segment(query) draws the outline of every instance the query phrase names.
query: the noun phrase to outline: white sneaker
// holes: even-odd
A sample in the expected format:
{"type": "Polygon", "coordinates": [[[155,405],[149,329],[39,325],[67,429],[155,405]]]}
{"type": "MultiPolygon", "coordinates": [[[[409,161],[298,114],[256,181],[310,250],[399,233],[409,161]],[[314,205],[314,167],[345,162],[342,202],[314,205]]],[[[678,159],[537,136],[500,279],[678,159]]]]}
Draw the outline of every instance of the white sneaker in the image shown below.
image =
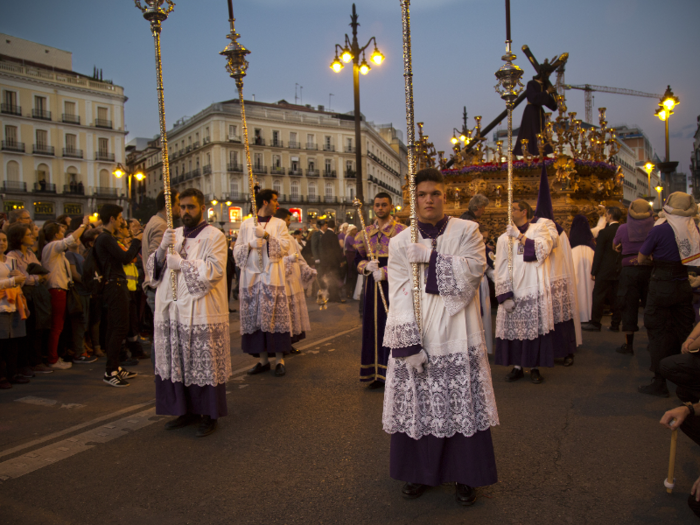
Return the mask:
{"type": "Polygon", "coordinates": [[[70,369],[72,366],[72,362],[68,362],[63,360],[62,358],[59,358],[57,362],[52,364],[47,365],[51,368],[55,370],[63,370],[70,369]]]}

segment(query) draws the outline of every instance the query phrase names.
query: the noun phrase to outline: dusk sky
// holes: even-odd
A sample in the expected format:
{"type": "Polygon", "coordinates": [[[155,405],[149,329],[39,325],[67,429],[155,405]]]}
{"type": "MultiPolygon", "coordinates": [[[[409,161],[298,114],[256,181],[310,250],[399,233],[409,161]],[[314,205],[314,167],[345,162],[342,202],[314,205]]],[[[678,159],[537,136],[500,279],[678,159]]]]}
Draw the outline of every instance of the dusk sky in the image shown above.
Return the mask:
{"type": "MultiPolygon", "coordinates": [[[[670,121],[672,160],[680,161],[679,171],[687,172],[700,105],[695,97],[700,83],[698,63],[700,3],[696,0],[511,0],[513,48],[528,80],[534,72],[519,48],[527,43],[540,61],[566,51],[570,56],[565,76],[568,84],[593,84],[661,94],[669,83],[681,102],[670,121]]],[[[425,121],[425,129],[439,150],[449,150],[452,128],[461,126],[462,107],[466,104],[472,128],[474,115],[482,115],[484,126],[505,108],[493,87],[504,50],[505,28],[504,2],[500,0],[413,0],[412,5],[413,66],[416,121],[425,121]]],[[[73,52],[73,70],[92,75],[93,65],[103,69],[104,77],[123,87],[129,99],[126,105],[127,140],[158,134],[153,40],[148,25],[131,0],[40,0],[4,3],[0,32],[73,52]]],[[[242,43],[252,51],[244,91],[248,100],[254,94],[258,102],[294,101],[296,82],[303,87],[303,104],[329,105],[329,93],[333,93],[331,109],[342,112],[352,111],[352,71],[347,67],[338,75],[329,68],[336,43],[342,44],[349,29],[352,2],[343,0],[233,0],[237,27],[242,43]]],[[[226,0],[180,0],[163,26],[162,41],[167,128],[181,117],[195,114],[212,103],[237,97],[234,81],[226,74],[224,58],[218,54],[225,46],[228,29],[226,0]]],[[[361,111],[371,122],[392,124],[406,134],[400,0],[356,0],[361,46],[375,35],[386,62],[361,79],[361,111]]],[[[644,129],[659,157],[664,156],[664,125],[653,114],[658,101],[654,99],[595,93],[595,109],[605,105],[610,124],[639,125],[644,129]]],[[[584,92],[568,91],[567,107],[584,117],[584,92]]],[[[519,125],[523,106],[515,110],[514,125],[519,125]]]]}

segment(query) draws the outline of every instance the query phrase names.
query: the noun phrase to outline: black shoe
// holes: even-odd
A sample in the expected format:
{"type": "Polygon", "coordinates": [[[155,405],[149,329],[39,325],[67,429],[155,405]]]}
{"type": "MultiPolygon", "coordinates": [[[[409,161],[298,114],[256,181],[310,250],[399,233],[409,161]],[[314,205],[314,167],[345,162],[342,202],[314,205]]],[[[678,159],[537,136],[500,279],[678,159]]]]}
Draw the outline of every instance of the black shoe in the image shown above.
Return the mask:
{"type": "Polygon", "coordinates": [[[531,369],[530,374],[531,379],[532,383],[537,384],[543,383],[543,379],[539,372],[539,370],[535,368],[536,369],[531,369]]]}
{"type": "Polygon", "coordinates": [[[595,331],[600,332],[601,330],[601,325],[599,324],[593,323],[591,322],[581,323],[581,329],[585,331],[595,331]]]}
{"type": "Polygon", "coordinates": [[[211,434],[216,430],[217,426],[217,419],[213,419],[209,416],[202,416],[196,435],[196,437],[205,437],[211,434]]]}
{"type": "Polygon", "coordinates": [[[570,354],[565,357],[563,362],[563,366],[568,367],[572,366],[574,363],[574,355],[572,354],[570,354]]]}
{"type": "Polygon", "coordinates": [[[139,375],[135,372],[129,371],[124,369],[120,367],[118,370],[118,374],[119,376],[122,380],[131,379],[139,375]]]}
{"type": "Polygon", "coordinates": [[[633,355],[634,353],[633,347],[629,346],[625,343],[615,350],[617,353],[633,355]]]}
{"type": "Polygon", "coordinates": [[[407,482],[402,488],[402,496],[406,499],[415,499],[421,496],[427,487],[427,485],[417,484],[407,482]]]}
{"type": "Polygon", "coordinates": [[[523,368],[516,368],[514,367],[511,371],[511,372],[506,375],[505,380],[508,382],[513,382],[523,378],[524,377],[524,373],[522,369],[523,368]]]}
{"type": "Polygon", "coordinates": [[[274,371],[274,375],[277,377],[281,377],[285,375],[286,373],[286,369],[284,365],[280,363],[278,364],[277,364],[274,371]]]}
{"type": "Polygon", "coordinates": [[[121,366],[137,366],[139,363],[138,359],[132,358],[131,357],[119,362],[121,366]]]}
{"type": "Polygon", "coordinates": [[[200,419],[200,415],[190,414],[186,414],[180,416],[173,420],[172,420],[165,424],[164,428],[167,430],[172,430],[182,428],[197,423],[200,419]]]}
{"type": "Polygon", "coordinates": [[[456,483],[456,499],[458,503],[464,506],[469,506],[473,505],[476,500],[476,493],[475,489],[467,485],[456,483]]]}
{"type": "Polygon", "coordinates": [[[128,387],[130,384],[124,379],[119,376],[119,371],[114,371],[109,374],[105,373],[103,377],[103,382],[104,382],[111,386],[119,388],[128,387]]]}
{"type": "Polygon", "coordinates": [[[292,348],[289,353],[291,355],[297,355],[301,353],[301,351],[293,347],[292,348]]]}
{"type": "Polygon", "coordinates": [[[385,386],[385,383],[381,381],[376,380],[369,383],[369,384],[367,388],[371,390],[382,388],[385,386]]]}
{"type": "Polygon", "coordinates": [[[254,367],[247,372],[247,375],[254,375],[262,373],[270,370],[270,364],[269,362],[264,365],[262,365],[259,361],[254,367]]]}
{"type": "Polygon", "coordinates": [[[610,325],[612,326],[608,327],[608,330],[612,332],[619,332],[620,330],[619,325],[610,325]]]}
{"type": "Polygon", "coordinates": [[[670,394],[667,388],[665,379],[658,381],[654,378],[651,383],[648,385],[638,387],[638,392],[641,393],[654,396],[668,398],[670,394]]]}

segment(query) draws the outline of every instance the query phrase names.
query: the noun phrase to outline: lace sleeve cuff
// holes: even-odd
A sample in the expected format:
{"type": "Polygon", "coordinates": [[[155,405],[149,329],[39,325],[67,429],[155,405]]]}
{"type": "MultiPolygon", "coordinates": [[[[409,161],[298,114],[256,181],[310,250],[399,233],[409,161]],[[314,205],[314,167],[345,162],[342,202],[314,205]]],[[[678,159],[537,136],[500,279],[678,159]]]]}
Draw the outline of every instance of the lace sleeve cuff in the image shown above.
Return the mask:
{"type": "Polygon", "coordinates": [[[465,263],[460,257],[438,254],[436,268],[438,289],[449,315],[453,316],[469,304],[473,299],[476,293],[476,288],[472,286],[467,277],[464,267],[465,263]]]}
{"type": "Polygon", "coordinates": [[[181,260],[181,271],[185,281],[189,293],[196,299],[203,297],[210,290],[210,283],[200,277],[197,262],[193,261],[181,260]]]}
{"type": "Polygon", "coordinates": [[[393,349],[401,349],[421,344],[420,332],[414,316],[412,312],[403,314],[393,315],[390,308],[389,316],[387,320],[383,342],[383,346],[393,349]]]}
{"type": "Polygon", "coordinates": [[[294,261],[292,260],[294,256],[287,256],[283,258],[284,262],[285,274],[288,278],[292,276],[293,271],[293,267],[294,261]]]}
{"type": "Polygon", "coordinates": [[[502,281],[500,280],[496,280],[495,285],[495,295],[498,297],[510,293],[512,296],[512,288],[510,280],[507,279],[502,281]]]}
{"type": "Polygon", "coordinates": [[[243,244],[241,245],[237,244],[234,248],[234,259],[238,267],[242,269],[246,265],[249,253],[249,248],[247,244],[243,244]]]}
{"type": "Polygon", "coordinates": [[[307,265],[301,265],[300,269],[301,271],[301,278],[303,287],[306,288],[315,278],[317,274],[317,271],[311,268],[307,265]]]}
{"type": "Polygon", "coordinates": [[[162,279],[163,270],[162,265],[157,264],[157,251],[151,254],[148,259],[146,265],[146,272],[149,278],[149,282],[152,287],[156,287],[162,279]]]}
{"type": "Polygon", "coordinates": [[[541,239],[536,239],[534,242],[535,247],[535,251],[537,262],[541,265],[547,258],[549,254],[549,250],[548,249],[545,241],[541,239]]]}
{"type": "Polygon", "coordinates": [[[267,241],[268,243],[268,256],[272,262],[278,261],[282,258],[283,252],[282,246],[277,238],[270,236],[267,241]]]}

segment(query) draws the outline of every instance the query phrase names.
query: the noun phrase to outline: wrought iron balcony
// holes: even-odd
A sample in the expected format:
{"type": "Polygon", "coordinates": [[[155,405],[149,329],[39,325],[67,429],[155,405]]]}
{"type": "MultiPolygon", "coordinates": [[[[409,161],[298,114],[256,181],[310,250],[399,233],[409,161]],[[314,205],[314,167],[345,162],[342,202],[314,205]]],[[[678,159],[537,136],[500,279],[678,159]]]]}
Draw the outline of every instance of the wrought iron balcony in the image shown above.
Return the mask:
{"type": "Polygon", "coordinates": [[[56,193],[56,185],[53,183],[48,183],[44,181],[34,183],[34,192],[43,193],[56,193]]]}
{"type": "Polygon", "coordinates": [[[33,144],[33,154],[48,155],[52,156],[55,155],[55,147],[43,144],[33,144]]]}
{"type": "Polygon", "coordinates": [[[211,142],[211,138],[209,137],[204,137],[203,140],[203,145],[205,145],[211,142]]]}
{"type": "Polygon", "coordinates": [[[64,185],[63,188],[63,194],[78,195],[84,195],[84,187],[79,185],[64,185]]]}
{"type": "Polygon", "coordinates": [[[230,172],[237,172],[242,173],[243,171],[243,166],[240,164],[234,163],[231,163],[227,164],[227,171],[230,172]]]}
{"type": "Polygon", "coordinates": [[[301,149],[301,144],[298,142],[294,141],[290,141],[287,146],[291,149],[301,149]]]}
{"type": "Polygon", "coordinates": [[[95,118],[95,127],[107,129],[113,129],[112,122],[113,121],[109,120],[101,119],[97,118],[96,120],[95,118]]]}
{"type": "Polygon", "coordinates": [[[310,203],[315,203],[320,202],[319,196],[315,195],[311,195],[307,196],[307,201],[310,203]]]}
{"type": "Polygon", "coordinates": [[[302,203],[303,201],[303,197],[298,195],[290,195],[290,202],[295,203],[302,203]]]}
{"type": "Polygon", "coordinates": [[[25,153],[25,143],[19,142],[12,140],[8,140],[6,141],[2,141],[2,150],[8,151],[19,152],[25,153]]]}
{"type": "Polygon", "coordinates": [[[105,187],[96,187],[95,190],[95,195],[105,197],[115,197],[119,194],[116,192],[118,192],[117,188],[105,187]]]}
{"type": "Polygon", "coordinates": [[[14,181],[3,181],[3,190],[13,192],[27,192],[27,186],[26,182],[14,181]]]}
{"type": "Polygon", "coordinates": [[[349,178],[353,179],[356,178],[356,172],[353,170],[346,170],[345,173],[345,178],[349,178]]]}
{"type": "Polygon", "coordinates": [[[305,148],[307,150],[318,150],[318,145],[315,143],[306,143],[305,148]]]}
{"type": "Polygon", "coordinates": [[[61,119],[63,123],[80,124],[80,116],[72,114],[62,114],[62,119],[61,119]]]}
{"type": "Polygon", "coordinates": [[[294,169],[290,168],[288,172],[288,175],[291,176],[303,176],[303,170],[301,169],[294,169]]]}
{"type": "Polygon", "coordinates": [[[95,160],[101,161],[105,161],[114,162],[115,160],[115,154],[102,151],[96,151],[95,154],[95,160]]]}
{"type": "Polygon", "coordinates": [[[272,139],[274,140],[271,142],[271,146],[274,147],[280,147],[280,148],[284,147],[283,145],[283,141],[281,140],[276,140],[272,139]]]}
{"type": "Polygon", "coordinates": [[[192,178],[197,178],[201,176],[201,173],[200,168],[196,168],[191,172],[192,176],[192,178]]]}
{"type": "Polygon", "coordinates": [[[17,106],[12,104],[8,104],[2,103],[0,106],[0,111],[2,114],[6,114],[20,116],[22,115],[21,106],[17,106]]]}
{"type": "Polygon", "coordinates": [[[335,178],[337,177],[336,172],[335,170],[325,170],[323,173],[323,177],[326,178],[335,178]]]}
{"type": "Polygon", "coordinates": [[[261,137],[254,137],[251,143],[251,145],[261,146],[265,146],[265,139],[261,137]]]}
{"type": "Polygon", "coordinates": [[[323,147],[323,151],[335,152],[335,146],[330,144],[324,144],[323,147]]]}
{"type": "Polygon", "coordinates": [[[337,198],[332,196],[325,196],[324,198],[324,202],[327,203],[335,203],[337,202],[337,198]]]}
{"type": "Polygon", "coordinates": [[[237,135],[228,135],[228,141],[231,142],[236,142],[240,143],[241,141],[241,137],[237,135]]]}
{"type": "Polygon", "coordinates": [[[202,169],[202,173],[205,175],[209,175],[212,173],[212,169],[211,165],[204,165],[202,169]]]}
{"type": "Polygon", "coordinates": [[[201,142],[197,141],[195,142],[194,142],[192,146],[194,150],[195,149],[196,149],[200,147],[200,143],[201,142]]]}
{"type": "Polygon", "coordinates": [[[70,148],[63,148],[63,152],[62,153],[63,157],[82,158],[83,158],[83,151],[82,149],[70,148]]]}
{"type": "Polygon", "coordinates": [[[267,168],[266,166],[254,165],[252,171],[257,174],[266,174],[267,172],[267,168]]]}
{"type": "Polygon", "coordinates": [[[284,167],[278,167],[274,166],[270,168],[270,172],[271,174],[284,175],[286,170],[285,169],[284,167]]]}
{"type": "Polygon", "coordinates": [[[348,146],[346,145],[345,149],[345,153],[354,153],[356,152],[356,148],[353,146],[348,146]]]}
{"type": "Polygon", "coordinates": [[[51,112],[46,110],[40,109],[32,109],[32,117],[36,119],[51,120],[52,120],[51,116],[51,112]]]}
{"type": "Polygon", "coordinates": [[[306,175],[309,177],[319,177],[320,175],[320,174],[319,170],[313,169],[307,169],[306,175]]]}

